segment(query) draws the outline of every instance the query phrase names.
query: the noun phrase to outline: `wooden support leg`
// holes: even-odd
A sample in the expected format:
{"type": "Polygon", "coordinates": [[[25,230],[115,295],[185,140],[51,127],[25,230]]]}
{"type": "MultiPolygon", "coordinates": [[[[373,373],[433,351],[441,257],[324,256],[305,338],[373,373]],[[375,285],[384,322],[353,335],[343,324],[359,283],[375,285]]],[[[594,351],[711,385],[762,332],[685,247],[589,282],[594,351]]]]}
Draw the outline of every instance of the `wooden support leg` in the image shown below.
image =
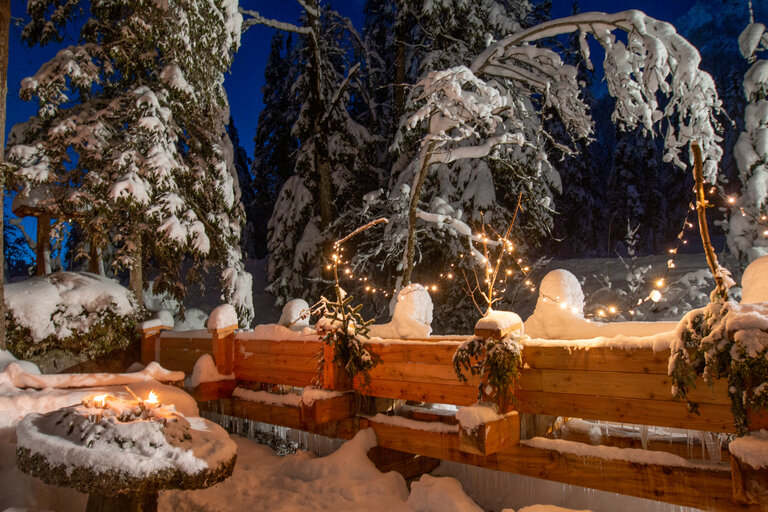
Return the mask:
{"type": "Polygon", "coordinates": [[[90,493],[87,501],[86,512],[157,512],[158,493],[120,493],[113,495],[107,496],[96,493],[90,493]]]}

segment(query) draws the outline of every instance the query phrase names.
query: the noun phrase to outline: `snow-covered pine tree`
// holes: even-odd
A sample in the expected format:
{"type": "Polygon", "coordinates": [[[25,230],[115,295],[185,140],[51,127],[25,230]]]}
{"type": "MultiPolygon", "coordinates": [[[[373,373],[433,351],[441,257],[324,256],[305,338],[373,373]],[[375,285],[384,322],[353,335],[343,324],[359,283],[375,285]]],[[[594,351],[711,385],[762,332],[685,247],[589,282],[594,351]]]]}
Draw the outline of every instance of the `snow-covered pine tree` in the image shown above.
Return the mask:
{"type": "Polygon", "coordinates": [[[361,199],[363,191],[375,188],[380,178],[370,166],[373,141],[368,131],[351,117],[348,107],[351,97],[359,92],[360,82],[355,78],[361,67],[362,41],[349,20],[332,11],[319,7],[315,0],[300,2],[305,11],[301,26],[264,19],[258,13],[246,11],[252,17],[247,24],[261,23],[280,29],[301,34],[301,41],[296,53],[300,65],[294,87],[301,107],[291,133],[299,142],[294,173],[281,188],[269,225],[268,246],[270,253],[267,290],[277,297],[278,305],[291,298],[300,297],[314,298],[331,282],[321,274],[325,266],[323,251],[336,236],[331,223],[361,199]]]}
{"type": "MultiPolygon", "coordinates": [[[[640,253],[657,253],[664,238],[662,232],[670,220],[667,215],[667,204],[664,192],[661,172],[665,166],[661,160],[661,149],[657,147],[654,140],[649,138],[639,128],[629,131],[619,131],[606,193],[608,218],[603,219],[603,232],[613,243],[611,249],[615,250],[617,245],[621,245],[627,232],[628,225],[635,231],[634,236],[636,240],[634,249],[640,253]]],[[[626,250],[617,252],[622,256],[626,256],[626,250]]]]}
{"type": "Polygon", "coordinates": [[[254,155],[252,167],[256,192],[254,236],[255,254],[260,258],[267,255],[268,223],[271,216],[281,188],[292,174],[295,166],[298,142],[291,132],[292,128],[299,116],[300,104],[295,86],[301,63],[290,33],[286,38],[282,32],[277,32],[272,40],[270,52],[264,72],[264,84],[262,91],[264,106],[259,115],[254,143],[254,155]]]}
{"type": "Polygon", "coordinates": [[[745,96],[749,102],[746,108],[744,128],[734,148],[734,153],[739,169],[739,175],[742,185],[741,195],[736,201],[737,210],[731,214],[727,238],[729,248],[739,259],[740,264],[744,267],[753,260],[768,253],[767,219],[768,215],[768,78],[768,59],[758,59],[757,55],[764,56],[768,50],[768,33],[764,24],[752,21],[739,37],[739,47],[743,56],[753,63],[744,76],[743,85],[745,96]]]}
{"type": "Polygon", "coordinates": [[[244,253],[251,258],[257,257],[258,251],[255,244],[255,229],[257,217],[256,192],[254,185],[254,178],[250,171],[251,161],[245,150],[240,144],[239,134],[231,114],[226,129],[227,133],[232,143],[234,154],[234,165],[241,194],[240,199],[245,215],[244,225],[242,229],[241,244],[244,253]]]}
{"type": "Polygon", "coordinates": [[[23,194],[41,184],[74,184],[75,190],[65,201],[84,216],[83,228],[86,241],[99,247],[116,246],[113,267],[131,269],[132,290],[141,298],[144,266],[158,270],[153,290],[182,298],[186,292],[180,269],[186,255],[194,261],[186,281],[194,281],[203,265],[220,265],[224,300],[236,306],[241,326],[248,326],[253,316],[251,277],[244,269],[239,246],[242,214],[233,161],[233,147],[224,129],[230,113],[222,82],[239,45],[242,18],[233,0],[145,3],[120,0],[63,3],[53,0],[33,0],[27,5],[31,19],[22,36],[30,44],[42,44],[59,39],[75,14],[86,13],[78,45],[62,49],[33,76],[22,81],[22,98],[39,98],[39,115],[13,129],[8,157],[16,166],[15,178],[23,194]]]}

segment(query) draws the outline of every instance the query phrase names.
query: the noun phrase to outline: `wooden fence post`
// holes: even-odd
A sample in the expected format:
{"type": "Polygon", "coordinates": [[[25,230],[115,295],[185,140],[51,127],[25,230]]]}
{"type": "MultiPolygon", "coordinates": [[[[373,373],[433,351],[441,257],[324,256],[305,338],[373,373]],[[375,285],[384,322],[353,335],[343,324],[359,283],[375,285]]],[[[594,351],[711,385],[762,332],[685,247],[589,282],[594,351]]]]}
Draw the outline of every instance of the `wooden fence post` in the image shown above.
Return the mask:
{"type": "Polygon", "coordinates": [[[212,355],[218,372],[223,375],[230,375],[233,373],[234,353],[234,343],[235,331],[238,327],[238,324],[233,325],[221,328],[208,329],[212,337],[212,355]]]}
{"type": "Polygon", "coordinates": [[[141,324],[142,335],[141,348],[141,363],[145,365],[156,360],[156,344],[160,334],[164,330],[169,330],[173,327],[164,325],[158,320],[149,320],[141,324]]]}

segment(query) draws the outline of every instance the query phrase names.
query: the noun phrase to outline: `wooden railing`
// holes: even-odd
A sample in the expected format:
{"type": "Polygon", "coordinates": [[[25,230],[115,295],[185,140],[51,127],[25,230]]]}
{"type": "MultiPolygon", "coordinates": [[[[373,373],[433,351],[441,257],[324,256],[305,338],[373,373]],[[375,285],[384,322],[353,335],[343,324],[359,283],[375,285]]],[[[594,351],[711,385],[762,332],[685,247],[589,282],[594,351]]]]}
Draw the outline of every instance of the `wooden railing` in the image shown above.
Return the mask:
{"type": "MultiPolygon", "coordinates": [[[[515,412],[503,417],[497,439],[467,439],[461,424],[453,430],[436,428],[413,421],[385,421],[373,414],[382,408],[365,411],[356,410],[352,395],[464,406],[478,402],[478,378],[460,381],[453,370],[452,358],[460,342],[456,337],[409,340],[370,341],[366,345],[377,363],[366,379],[348,380],[332,363],[332,351],[315,336],[298,336],[285,329],[286,339],[252,332],[235,332],[232,328],[219,332],[166,332],[145,336],[145,359],[155,359],[167,369],[190,372],[201,354],[212,353],[221,374],[235,373],[235,382],[224,385],[214,383],[197,390],[199,399],[219,399],[215,406],[220,412],[330,435],[350,437],[360,429],[370,427],[376,431],[380,446],[427,456],[709,510],[768,510],[756,492],[748,492],[738,462],[702,465],[701,461],[638,460],[634,452],[621,451],[601,456],[580,450],[576,443],[545,448],[521,441],[518,414],[548,415],[725,433],[736,432],[725,383],[710,387],[700,382],[690,397],[699,404],[697,413],[690,413],[685,404],[671,399],[671,380],[667,373],[669,349],[595,346],[590,342],[552,342],[532,339],[523,348],[524,366],[514,401],[515,412]],[[234,385],[269,390],[275,385],[299,387],[312,386],[351,392],[310,406],[283,406],[231,398],[234,385]]],[[[767,427],[765,416],[753,418],[753,429],[767,427]]],[[[422,413],[418,418],[445,421],[434,414],[422,413]]],[[[488,425],[486,432],[495,435],[498,425],[488,425]]]]}

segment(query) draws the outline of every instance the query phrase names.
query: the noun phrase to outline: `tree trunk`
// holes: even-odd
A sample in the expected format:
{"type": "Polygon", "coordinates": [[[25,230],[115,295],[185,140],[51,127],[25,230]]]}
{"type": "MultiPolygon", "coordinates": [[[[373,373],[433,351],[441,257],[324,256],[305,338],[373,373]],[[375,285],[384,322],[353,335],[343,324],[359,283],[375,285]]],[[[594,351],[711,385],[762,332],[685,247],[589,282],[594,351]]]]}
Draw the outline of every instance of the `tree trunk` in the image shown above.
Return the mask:
{"type": "Polygon", "coordinates": [[[309,73],[311,90],[309,100],[309,113],[312,124],[315,128],[314,139],[314,165],[318,178],[318,196],[321,224],[320,229],[327,227],[333,219],[331,169],[330,158],[327,143],[329,130],[326,113],[326,104],[323,88],[322,69],[321,65],[322,61],[320,44],[321,30],[319,6],[317,0],[307,0],[307,26],[311,29],[311,33],[306,36],[310,54],[310,60],[309,73]]]}
{"type": "Polygon", "coordinates": [[[405,265],[402,283],[402,287],[409,286],[413,268],[415,253],[415,234],[418,204],[422,188],[428,172],[430,159],[435,145],[434,141],[430,142],[422,156],[422,162],[416,182],[411,192],[411,196],[409,206],[409,214],[408,233],[405,257],[405,265]]]}
{"type": "Polygon", "coordinates": [[[404,114],[405,96],[405,72],[406,64],[405,41],[407,34],[405,34],[405,25],[401,20],[401,15],[402,8],[397,4],[397,11],[395,17],[395,48],[393,86],[393,128],[396,134],[399,124],[399,119],[404,114]]]}
{"type": "Polygon", "coordinates": [[[37,276],[43,276],[48,275],[51,271],[50,253],[51,255],[50,238],[51,228],[50,224],[51,216],[44,214],[40,214],[37,218],[36,262],[37,268],[37,276]]]}
{"type": "Polygon", "coordinates": [[[702,159],[701,152],[698,143],[694,141],[690,144],[694,157],[694,168],[693,172],[695,181],[695,187],[697,199],[696,206],[701,238],[707,261],[715,279],[717,295],[723,302],[727,301],[728,297],[727,289],[719,269],[720,268],[715,251],[710,239],[706,217],[706,209],[709,205],[705,196],[702,159]]]}
{"type": "MultiPolygon", "coordinates": [[[[7,84],[7,72],[9,57],[10,6],[10,0],[0,0],[0,165],[4,160],[4,155],[7,84]]],[[[6,312],[4,296],[5,265],[3,232],[4,234],[4,215],[0,215],[0,349],[6,349],[6,331],[5,320],[6,312]]],[[[4,177],[0,174],[0,212],[4,211],[4,177]]]]}
{"type": "Polygon", "coordinates": [[[133,293],[139,307],[143,307],[143,261],[141,235],[138,235],[134,241],[136,249],[133,257],[134,261],[130,269],[129,288],[133,293]]]}

